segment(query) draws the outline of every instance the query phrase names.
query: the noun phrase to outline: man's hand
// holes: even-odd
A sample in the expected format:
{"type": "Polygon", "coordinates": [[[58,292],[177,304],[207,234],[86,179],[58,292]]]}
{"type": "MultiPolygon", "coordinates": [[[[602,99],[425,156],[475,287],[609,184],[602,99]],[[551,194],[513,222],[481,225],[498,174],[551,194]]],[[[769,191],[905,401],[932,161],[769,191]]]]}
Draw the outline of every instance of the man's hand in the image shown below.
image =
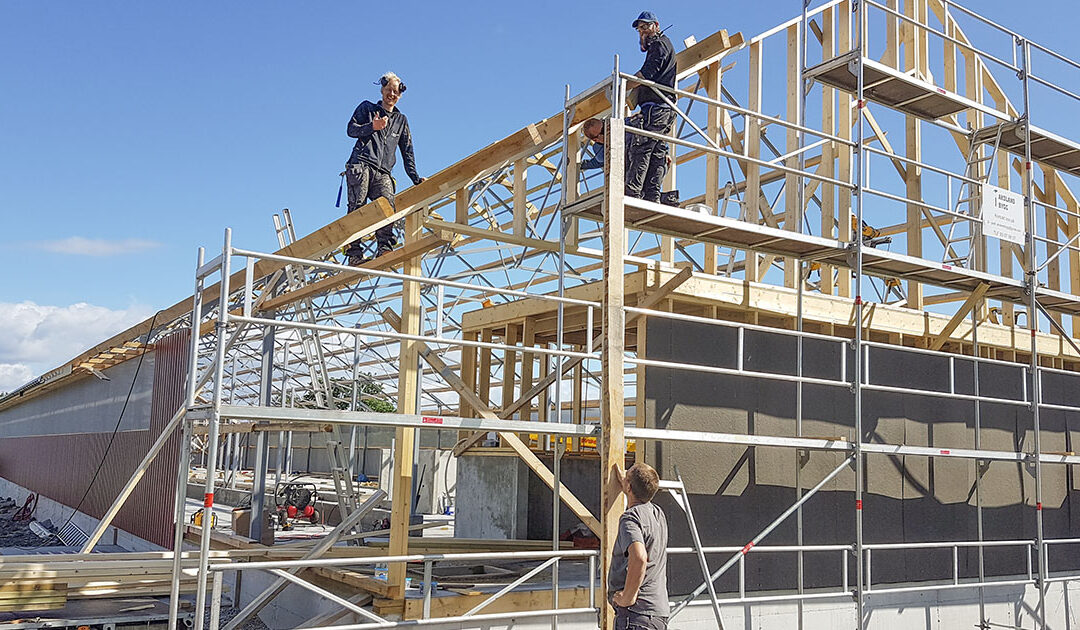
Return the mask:
{"type": "Polygon", "coordinates": [[[372,121],[372,128],[376,131],[384,129],[388,123],[388,117],[382,116],[377,113],[375,117],[372,121]]]}
{"type": "Polygon", "coordinates": [[[615,592],[612,598],[612,603],[617,606],[627,608],[635,604],[636,602],[636,596],[632,599],[622,590],[615,592]]]}
{"type": "Polygon", "coordinates": [[[616,480],[622,487],[626,474],[621,464],[615,462],[614,468],[616,480]]]}

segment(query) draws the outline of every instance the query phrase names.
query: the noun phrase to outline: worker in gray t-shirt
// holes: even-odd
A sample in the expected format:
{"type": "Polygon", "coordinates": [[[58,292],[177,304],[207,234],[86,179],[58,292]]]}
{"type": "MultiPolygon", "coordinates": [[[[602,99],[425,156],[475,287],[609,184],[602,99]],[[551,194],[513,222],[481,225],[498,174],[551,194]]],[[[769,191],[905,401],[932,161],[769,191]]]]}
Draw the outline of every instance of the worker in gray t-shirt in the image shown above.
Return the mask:
{"type": "Polygon", "coordinates": [[[615,629],[640,628],[650,630],[666,630],[669,611],[669,602],[667,588],[667,558],[668,530],[666,517],[662,509],[651,502],[659,487],[659,476],[653,468],[643,463],[637,463],[624,473],[617,467],[620,483],[627,498],[628,506],[620,519],[610,565],[608,580],[611,603],[615,610],[615,629]]]}

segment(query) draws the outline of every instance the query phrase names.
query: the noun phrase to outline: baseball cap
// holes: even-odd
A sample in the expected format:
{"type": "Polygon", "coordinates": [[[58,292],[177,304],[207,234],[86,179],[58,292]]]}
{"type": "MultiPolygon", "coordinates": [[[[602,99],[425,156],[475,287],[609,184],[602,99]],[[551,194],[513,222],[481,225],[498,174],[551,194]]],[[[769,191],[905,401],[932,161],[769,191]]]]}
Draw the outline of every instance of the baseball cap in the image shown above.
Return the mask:
{"type": "Polygon", "coordinates": [[[632,24],[632,28],[637,28],[640,22],[644,22],[659,23],[659,21],[654,13],[650,11],[643,11],[632,24]]]}

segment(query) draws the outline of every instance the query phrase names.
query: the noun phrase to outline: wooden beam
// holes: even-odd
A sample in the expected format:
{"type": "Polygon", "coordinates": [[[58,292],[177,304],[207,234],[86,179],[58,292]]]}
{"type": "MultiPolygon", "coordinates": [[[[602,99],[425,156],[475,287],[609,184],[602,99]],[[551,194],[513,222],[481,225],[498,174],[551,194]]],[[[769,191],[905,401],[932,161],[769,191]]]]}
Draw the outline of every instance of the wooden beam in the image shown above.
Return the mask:
{"type": "MultiPolygon", "coordinates": [[[[430,235],[357,266],[358,269],[383,270],[395,268],[403,265],[416,256],[421,256],[453,240],[453,235],[444,230],[439,230],[438,233],[430,235]]],[[[262,303],[259,310],[266,312],[278,310],[282,307],[308,297],[325,293],[337,288],[367,279],[369,276],[340,273],[268,299],[262,303]]]]}
{"type": "MultiPolygon", "coordinates": [[[[604,338],[601,357],[601,437],[598,445],[601,457],[601,515],[602,530],[600,537],[602,602],[611,601],[607,586],[611,559],[618,531],[618,523],[625,506],[621,485],[617,479],[625,462],[626,447],[624,435],[624,345],[625,337],[624,280],[625,227],[624,214],[624,120],[617,116],[606,122],[609,146],[605,154],[607,179],[605,185],[604,218],[602,225],[604,249],[602,328],[604,338]]],[[[612,630],[614,626],[613,608],[603,604],[600,619],[601,630],[612,630]]]]}
{"type": "Polygon", "coordinates": [[[929,346],[929,350],[940,350],[949,339],[952,334],[960,324],[967,316],[981,301],[984,297],[989,287],[989,283],[981,283],[968,297],[929,346]]]}
{"type": "MultiPolygon", "coordinates": [[[[720,156],[711,152],[706,155],[705,194],[705,203],[713,214],[718,214],[720,178],[720,156]]],[[[721,95],[720,89],[722,78],[721,62],[717,61],[707,67],[703,72],[705,80],[706,94],[710,99],[719,100],[721,95]]],[[[720,109],[716,107],[709,107],[707,113],[707,126],[706,131],[710,139],[717,144],[721,144],[720,123],[720,109]]],[[[704,247],[703,267],[706,273],[714,275],[717,271],[717,246],[705,242],[704,247]]]]}
{"type": "MultiPolygon", "coordinates": [[[[395,439],[391,510],[390,555],[408,555],[410,519],[412,510],[413,474],[415,428],[399,427],[395,429],[395,439]]],[[[397,407],[400,413],[413,414],[418,412],[419,384],[419,342],[405,339],[400,341],[398,391],[397,407]]],[[[422,318],[420,293],[421,285],[416,281],[403,281],[401,332],[408,335],[419,336],[422,318]]],[[[393,563],[388,568],[388,579],[391,598],[404,599],[406,570],[406,563],[393,563]]],[[[405,243],[419,240],[422,217],[418,214],[411,214],[406,218],[405,243]]],[[[406,275],[419,276],[423,274],[420,256],[414,256],[405,263],[404,271],[406,275]]]]}

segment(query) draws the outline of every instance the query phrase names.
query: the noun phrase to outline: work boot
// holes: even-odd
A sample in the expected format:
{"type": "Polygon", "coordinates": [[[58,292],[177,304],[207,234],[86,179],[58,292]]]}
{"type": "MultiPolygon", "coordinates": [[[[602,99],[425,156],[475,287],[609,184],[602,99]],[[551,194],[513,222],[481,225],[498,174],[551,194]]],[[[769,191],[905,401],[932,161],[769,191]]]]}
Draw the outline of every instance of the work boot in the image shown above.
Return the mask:
{"type": "Polygon", "coordinates": [[[662,192],[660,196],[660,203],[669,206],[678,207],[680,203],[680,196],[678,190],[673,190],[671,191],[662,192]]]}
{"type": "Polygon", "coordinates": [[[348,265],[353,266],[359,266],[369,261],[365,256],[361,255],[348,255],[348,265]]]}

